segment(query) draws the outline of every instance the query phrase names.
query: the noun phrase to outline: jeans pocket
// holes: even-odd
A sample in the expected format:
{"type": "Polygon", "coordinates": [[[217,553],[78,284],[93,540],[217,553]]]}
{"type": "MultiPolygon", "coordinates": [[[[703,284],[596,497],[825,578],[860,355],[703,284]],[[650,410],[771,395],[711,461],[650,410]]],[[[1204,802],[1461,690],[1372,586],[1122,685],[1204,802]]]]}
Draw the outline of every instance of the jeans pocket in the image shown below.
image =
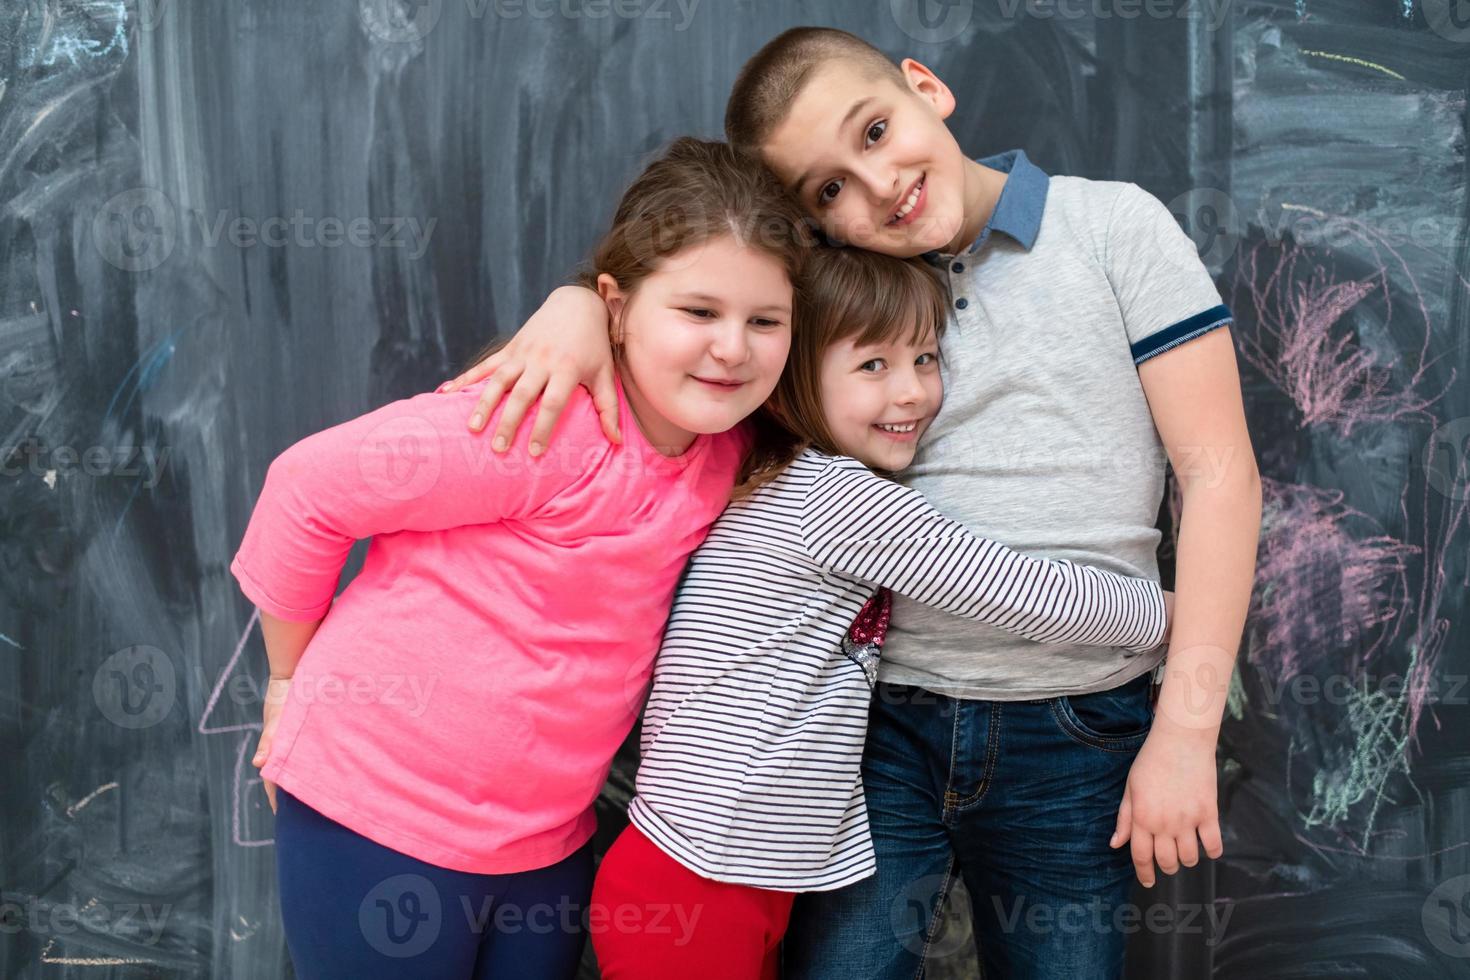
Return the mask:
{"type": "Polygon", "coordinates": [[[1052,710],[1060,727],[1073,740],[1088,746],[1116,752],[1136,752],[1143,744],[1151,728],[1153,713],[1150,696],[1151,671],[1114,689],[1072,696],[1062,696],[1052,699],[1052,710]]]}

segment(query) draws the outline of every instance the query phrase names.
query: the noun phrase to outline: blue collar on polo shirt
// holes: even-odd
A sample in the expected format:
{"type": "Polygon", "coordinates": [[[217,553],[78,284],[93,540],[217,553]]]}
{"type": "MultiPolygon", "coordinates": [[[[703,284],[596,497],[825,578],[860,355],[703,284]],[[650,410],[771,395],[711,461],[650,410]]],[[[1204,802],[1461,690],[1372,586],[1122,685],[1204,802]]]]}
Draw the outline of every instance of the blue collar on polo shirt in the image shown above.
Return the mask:
{"type": "MultiPolygon", "coordinates": [[[[1024,150],[1016,149],[976,160],[981,165],[1008,174],[989,221],[973,244],[965,252],[971,255],[984,244],[992,231],[1003,232],[1028,250],[1033,246],[1042,218],[1049,185],[1049,176],[1027,158],[1024,150]]],[[[925,258],[937,257],[941,253],[936,250],[925,254],[925,258]]]]}

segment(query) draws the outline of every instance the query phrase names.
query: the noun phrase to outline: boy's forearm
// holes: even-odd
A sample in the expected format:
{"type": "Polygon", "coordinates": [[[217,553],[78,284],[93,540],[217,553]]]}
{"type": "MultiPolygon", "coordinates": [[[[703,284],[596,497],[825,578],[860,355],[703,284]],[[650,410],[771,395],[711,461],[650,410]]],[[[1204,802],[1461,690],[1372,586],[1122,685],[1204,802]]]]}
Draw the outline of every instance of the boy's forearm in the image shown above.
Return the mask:
{"type": "Polygon", "coordinates": [[[1159,734],[1175,734],[1214,742],[1218,736],[1253,585],[1261,512],[1261,485],[1254,466],[1214,486],[1201,485],[1186,489],[1179,534],[1174,621],[1155,720],[1159,734]]]}
{"type": "Polygon", "coordinates": [[[283,679],[292,677],[301,656],[325,617],[309,621],[292,621],[279,619],[262,610],[260,614],[263,638],[270,667],[270,678],[283,679]]]}

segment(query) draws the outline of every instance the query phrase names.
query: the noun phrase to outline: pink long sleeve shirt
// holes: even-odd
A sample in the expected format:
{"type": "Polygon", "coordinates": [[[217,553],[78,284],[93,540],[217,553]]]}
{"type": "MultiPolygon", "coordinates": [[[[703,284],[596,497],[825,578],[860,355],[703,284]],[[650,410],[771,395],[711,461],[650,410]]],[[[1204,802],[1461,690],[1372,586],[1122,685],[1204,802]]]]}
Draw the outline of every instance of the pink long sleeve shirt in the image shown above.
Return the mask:
{"type": "Polygon", "coordinates": [[[383,845],[435,865],[477,873],[509,873],[551,865],[575,851],[595,833],[595,802],[617,749],[637,719],[681,571],[725,505],[750,438],[748,427],[698,439],[681,457],[662,457],[643,437],[623,397],[620,417],[623,445],[607,442],[588,393],[577,388],[543,457],[528,456],[529,425],[505,455],[491,453],[489,433],[472,435],[464,425],[484,383],[449,393],[428,393],[398,401],[303,439],[274,459],[231,569],[246,596],[262,610],[284,620],[324,620],[299,661],[262,775],[337,822],[383,845]],[[354,540],[373,538],[362,571],[334,602],[333,593],[354,540]]]}

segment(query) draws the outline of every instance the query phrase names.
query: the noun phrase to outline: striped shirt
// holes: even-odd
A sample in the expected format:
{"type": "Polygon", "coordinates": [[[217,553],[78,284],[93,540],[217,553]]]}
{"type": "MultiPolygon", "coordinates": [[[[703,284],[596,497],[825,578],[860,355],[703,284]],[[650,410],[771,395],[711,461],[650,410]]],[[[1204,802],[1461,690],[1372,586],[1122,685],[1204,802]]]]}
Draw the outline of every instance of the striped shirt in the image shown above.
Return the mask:
{"type": "Polygon", "coordinates": [[[952,614],[994,625],[1037,641],[1147,650],[1159,645],[1165,632],[1165,604],[1158,584],[1060,560],[1033,559],[974,534],[937,511],[917,492],[872,472],[856,459],[807,450],[774,480],[727,507],[689,561],[664,633],[640,734],[641,761],[630,820],[671,857],[708,879],[789,891],[828,891],[862,879],[875,870],[860,772],[872,685],[867,664],[845,653],[844,636],[865,603],[880,586],[952,614]]]}

